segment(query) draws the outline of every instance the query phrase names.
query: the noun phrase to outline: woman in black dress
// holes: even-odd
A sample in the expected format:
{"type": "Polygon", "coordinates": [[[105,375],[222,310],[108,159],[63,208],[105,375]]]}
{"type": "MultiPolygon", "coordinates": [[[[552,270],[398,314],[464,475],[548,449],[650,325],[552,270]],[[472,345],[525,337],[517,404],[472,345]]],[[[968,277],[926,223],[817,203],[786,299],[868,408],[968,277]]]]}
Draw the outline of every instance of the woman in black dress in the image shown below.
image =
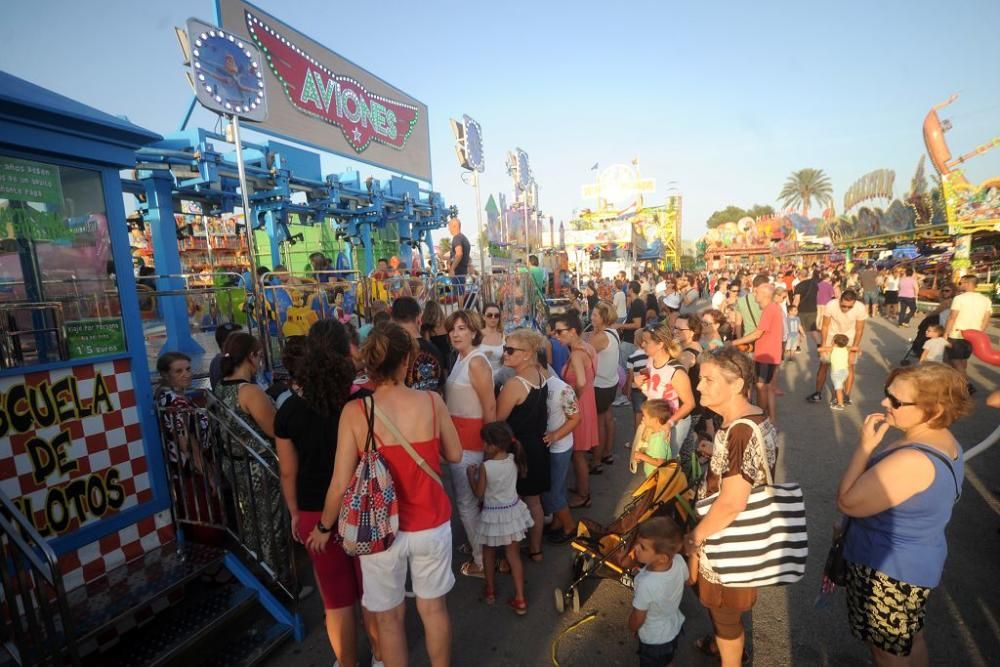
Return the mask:
{"type": "Polygon", "coordinates": [[[535,563],[542,560],[543,509],[541,503],[541,494],[549,490],[550,482],[550,459],[547,447],[543,439],[547,428],[547,389],[545,378],[537,364],[537,352],[545,342],[542,336],[533,330],[518,329],[507,335],[503,352],[504,364],[514,370],[515,374],[503,384],[497,400],[497,419],[506,421],[525,451],[527,460],[527,475],[517,482],[518,493],[527,505],[535,523],[528,532],[529,556],[535,563]]]}

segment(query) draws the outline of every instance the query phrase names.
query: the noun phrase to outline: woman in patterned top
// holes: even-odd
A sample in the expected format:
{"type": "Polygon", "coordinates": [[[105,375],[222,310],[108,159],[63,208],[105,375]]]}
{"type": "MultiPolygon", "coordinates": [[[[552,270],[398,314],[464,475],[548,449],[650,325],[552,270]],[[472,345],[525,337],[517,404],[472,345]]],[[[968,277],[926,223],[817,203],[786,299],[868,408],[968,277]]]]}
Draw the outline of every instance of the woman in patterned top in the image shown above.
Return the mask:
{"type": "Polygon", "coordinates": [[[696,582],[700,602],[708,609],[714,627],[714,637],[706,637],[696,642],[696,647],[705,654],[721,657],[723,667],[737,667],[744,656],[744,632],[741,615],[752,608],[756,600],[756,589],[724,586],[704,556],[703,547],[705,540],[729,526],[746,507],[752,488],[765,482],[765,464],[773,471],[777,454],[777,433],[761,409],[750,403],[748,396],[755,380],[751,360],[734,347],[728,346],[701,355],[699,388],[702,404],[722,416],[722,428],[716,432],[708,474],[697,488],[696,497],[699,501],[716,493],[720,494],[708,513],[687,537],[687,552],[691,558],[692,572],[697,568],[696,582]],[[764,442],[757,442],[752,429],[745,424],[729,425],[739,419],[748,419],[758,424],[764,442]]]}

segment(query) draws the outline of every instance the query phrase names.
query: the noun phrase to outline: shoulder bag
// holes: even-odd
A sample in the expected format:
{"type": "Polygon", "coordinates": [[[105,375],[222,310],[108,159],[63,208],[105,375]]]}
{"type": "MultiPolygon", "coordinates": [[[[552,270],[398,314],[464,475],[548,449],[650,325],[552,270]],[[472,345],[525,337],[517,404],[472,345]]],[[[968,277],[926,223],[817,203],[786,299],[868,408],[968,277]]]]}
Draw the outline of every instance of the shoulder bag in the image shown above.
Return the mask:
{"type": "MultiPolygon", "coordinates": [[[[734,587],[753,587],[794,583],[804,576],[808,550],[805,508],[802,491],[798,483],[774,484],[767,461],[763,435],[755,422],[746,418],[735,420],[729,429],[738,424],[744,424],[750,427],[753,433],[749,446],[758,445],[767,483],[752,489],[745,508],[727,527],[706,539],[703,546],[704,556],[723,585],[734,587]]],[[[696,503],[695,509],[700,519],[707,515],[719,494],[717,493],[696,503]]]]}
{"type": "MultiPolygon", "coordinates": [[[[753,324],[755,331],[758,325],[757,319],[754,317],[749,294],[745,294],[743,298],[745,302],[746,311],[753,324]]],[[[752,353],[754,348],[754,343],[749,343],[738,346],[739,350],[746,353],[752,353]]],[[[747,335],[744,327],[743,335],[747,335]]]]}

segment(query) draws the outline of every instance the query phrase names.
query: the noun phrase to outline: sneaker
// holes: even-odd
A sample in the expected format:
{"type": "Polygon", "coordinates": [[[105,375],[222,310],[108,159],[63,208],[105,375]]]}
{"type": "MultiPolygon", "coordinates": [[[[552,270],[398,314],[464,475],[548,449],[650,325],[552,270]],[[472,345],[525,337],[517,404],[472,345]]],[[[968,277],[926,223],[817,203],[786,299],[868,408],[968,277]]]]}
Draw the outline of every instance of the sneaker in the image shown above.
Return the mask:
{"type": "Polygon", "coordinates": [[[848,406],[853,405],[853,404],[849,395],[845,395],[844,398],[844,404],[848,406]]]}
{"type": "Polygon", "coordinates": [[[628,406],[632,405],[630,399],[622,395],[621,395],[613,401],[612,406],[621,407],[628,406]]]}
{"type": "Polygon", "coordinates": [[[831,409],[837,411],[843,411],[845,410],[845,406],[837,403],[833,403],[832,405],[831,403],[831,409]]]}
{"type": "Polygon", "coordinates": [[[374,656],[372,658],[371,666],[374,667],[384,667],[384,662],[381,660],[376,660],[374,656]]]}
{"type": "Polygon", "coordinates": [[[823,398],[821,392],[815,392],[806,398],[807,402],[816,403],[822,402],[823,398]]]}

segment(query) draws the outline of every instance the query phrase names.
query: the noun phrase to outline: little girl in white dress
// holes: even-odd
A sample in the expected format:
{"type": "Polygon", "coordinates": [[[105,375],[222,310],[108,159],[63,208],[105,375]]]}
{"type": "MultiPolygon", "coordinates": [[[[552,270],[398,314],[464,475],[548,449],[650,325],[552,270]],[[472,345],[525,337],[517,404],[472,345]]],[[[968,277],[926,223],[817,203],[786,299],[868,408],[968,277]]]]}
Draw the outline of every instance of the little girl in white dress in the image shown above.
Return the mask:
{"type": "Polygon", "coordinates": [[[484,445],[484,460],[482,464],[468,468],[469,481],[476,496],[484,499],[474,540],[483,545],[483,560],[486,581],[484,599],[487,604],[495,603],[495,579],[496,549],[503,546],[514,583],[515,595],[508,603],[518,615],[527,614],[527,606],[524,594],[524,575],[519,543],[533,524],[528,508],[518,496],[516,489],[517,477],[525,475],[526,465],[523,449],[505,422],[493,422],[482,427],[481,435],[484,445]]]}

